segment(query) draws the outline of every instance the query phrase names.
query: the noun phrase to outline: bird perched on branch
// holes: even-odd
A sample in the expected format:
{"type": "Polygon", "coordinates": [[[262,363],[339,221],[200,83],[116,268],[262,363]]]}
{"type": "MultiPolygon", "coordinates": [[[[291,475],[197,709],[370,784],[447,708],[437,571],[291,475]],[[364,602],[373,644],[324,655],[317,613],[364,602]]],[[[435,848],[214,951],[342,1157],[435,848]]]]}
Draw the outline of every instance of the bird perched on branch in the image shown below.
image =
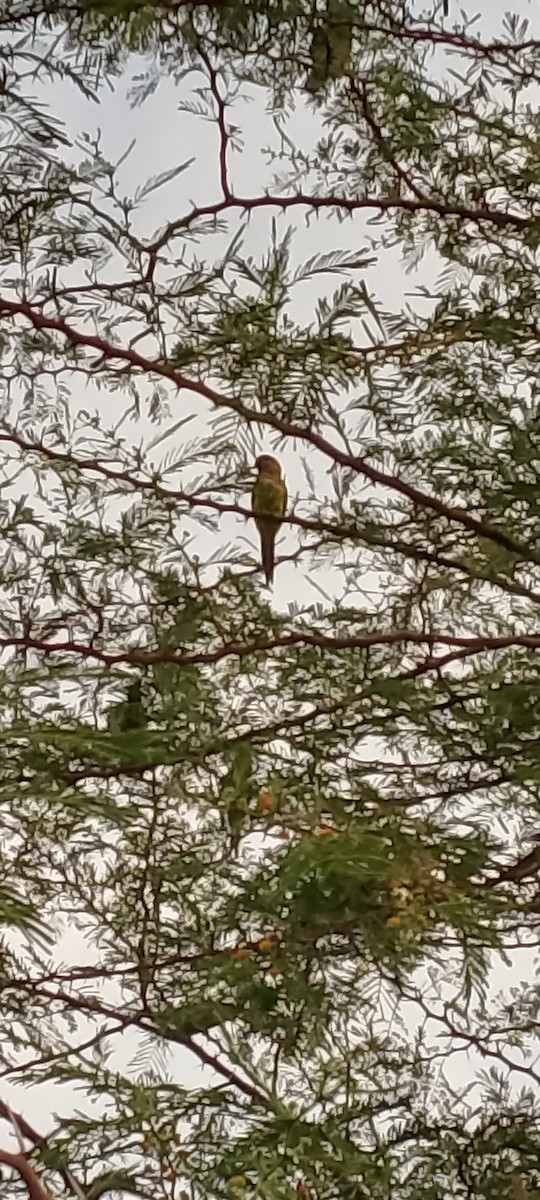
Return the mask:
{"type": "Polygon", "coordinates": [[[262,455],[255,461],[258,473],[252,492],[252,507],[260,537],[262,563],[268,585],[273,583],[275,557],[275,541],[281,518],[285,514],[288,498],[286,485],[283,479],[279,462],[271,455],[262,455]]]}

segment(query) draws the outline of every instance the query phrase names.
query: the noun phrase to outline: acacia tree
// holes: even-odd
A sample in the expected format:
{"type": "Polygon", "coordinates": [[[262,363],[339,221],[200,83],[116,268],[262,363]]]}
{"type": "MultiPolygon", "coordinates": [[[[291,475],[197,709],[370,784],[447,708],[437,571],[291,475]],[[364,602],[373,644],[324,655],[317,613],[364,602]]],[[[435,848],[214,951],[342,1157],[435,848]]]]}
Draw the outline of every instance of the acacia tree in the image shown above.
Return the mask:
{"type": "Polygon", "coordinates": [[[540,127],[531,91],[540,79],[540,42],[517,16],[492,35],[440,9],[417,16],[398,2],[303,4],[45,4],[29,0],[3,10],[2,279],[2,676],[1,1079],[57,1087],[39,1130],[1,1097],[5,1197],[231,1197],[403,1200],[540,1196],[536,854],[526,836],[538,830],[540,589],[538,365],[540,127]],[[169,186],[189,177],[185,155],[151,181],[140,161],[140,191],[130,200],[100,137],[67,138],[58,99],[66,85],[91,99],[129,79],[138,104],[172,81],[182,92],[184,110],[214,122],[216,157],[205,200],[180,207],[169,186]],[[264,587],[249,507],[250,471],[263,449],[283,462],[292,502],[280,535],[275,596],[264,587]],[[267,188],[246,193],[234,179],[244,99],[263,85],[277,131],[267,188]],[[305,217],[325,249],[299,265],[305,217]],[[312,116],[305,145],[290,134],[302,105],[312,116]],[[267,233],[262,253],[249,248],[254,219],[267,233]],[[392,305],[380,298],[390,269],[397,281],[392,305]],[[510,987],[500,988],[502,961],[514,967],[510,987]],[[158,229],[151,226],[155,194],[162,196],[158,229]],[[62,1084],[83,1090],[73,1105],[62,1084]]]}

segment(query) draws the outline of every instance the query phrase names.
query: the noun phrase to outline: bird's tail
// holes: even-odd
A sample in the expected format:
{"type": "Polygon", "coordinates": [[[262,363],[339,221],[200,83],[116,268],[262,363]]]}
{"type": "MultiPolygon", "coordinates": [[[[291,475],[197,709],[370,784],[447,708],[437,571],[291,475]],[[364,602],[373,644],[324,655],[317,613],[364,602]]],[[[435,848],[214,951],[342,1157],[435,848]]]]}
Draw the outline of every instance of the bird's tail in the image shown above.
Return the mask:
{"type": "Polygon", "coordinates": [[[272,522],[268,522],[265,528],[261,533],[261,556],[267,584],[273,584],[275,560],[275,544],[278,525],[272,522]]]}

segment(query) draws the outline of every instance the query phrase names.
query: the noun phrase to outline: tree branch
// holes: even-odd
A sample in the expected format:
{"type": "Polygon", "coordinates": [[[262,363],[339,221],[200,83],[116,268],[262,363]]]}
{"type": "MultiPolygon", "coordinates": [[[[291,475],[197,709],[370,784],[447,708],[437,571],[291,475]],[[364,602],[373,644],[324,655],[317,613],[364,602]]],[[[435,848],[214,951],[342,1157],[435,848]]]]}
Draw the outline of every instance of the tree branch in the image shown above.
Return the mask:
{"type": "Polygon", "coordinates": [[[373,483],[390,489],[404,496],[414,504],[433,512],[469,530],[478,536],[494,542],[520,558],[540,565],[540,555],[499,528],[472,516],[467,510],[454,507],[395,476],[373,466],[360,457],[341,450],[310,428],[299,426],[265,412],[259,412],[246,406],[236,397],[228,397],[205,384],[188,378],[163,362],[146,358],[133,349],[113,345],[101,337],[75,330],[60,316],[48,317],[37,311],[26,301],[13,301],[0,296],[0,314],[26,317],[36,329],[55,331],[65,337],[72,344],[96,350],[106,360],[118,359],[147,374],[156,374],[171,381],[181,390],[186,389],[208,400],[218,408],[227,408],[235,412],[250,424],[256,423],[269,426],[287,437],[309,443],[335,463],[353,470],[373,483]]]}
{"type": "Polygon", "coordinates": [[[36,1173],[28,1161],[25,1155],[21,1153],[15,1154],[0,1149],[0,1162],[9,1166],[18,1173],[25,1184],[27,1190],[28,1200],[52,1200],[52,1196],[44,1187],[41,1183],[36,1173]]]}

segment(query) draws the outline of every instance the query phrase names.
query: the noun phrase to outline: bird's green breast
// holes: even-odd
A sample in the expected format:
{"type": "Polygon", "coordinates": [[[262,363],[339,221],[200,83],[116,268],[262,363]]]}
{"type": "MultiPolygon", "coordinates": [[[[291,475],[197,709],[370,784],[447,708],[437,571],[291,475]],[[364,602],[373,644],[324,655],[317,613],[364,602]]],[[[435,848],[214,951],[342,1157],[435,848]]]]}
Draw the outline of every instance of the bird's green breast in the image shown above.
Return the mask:
{"type": "Polygon", "coordinates": [[[284,484],[270,479],[259,479],[255,485],[253,491],[253,507],[254,511],[261,514],[266,513],[280,516],[284,514],[286,505],[287,494],[286,489],[284,484]]]}

